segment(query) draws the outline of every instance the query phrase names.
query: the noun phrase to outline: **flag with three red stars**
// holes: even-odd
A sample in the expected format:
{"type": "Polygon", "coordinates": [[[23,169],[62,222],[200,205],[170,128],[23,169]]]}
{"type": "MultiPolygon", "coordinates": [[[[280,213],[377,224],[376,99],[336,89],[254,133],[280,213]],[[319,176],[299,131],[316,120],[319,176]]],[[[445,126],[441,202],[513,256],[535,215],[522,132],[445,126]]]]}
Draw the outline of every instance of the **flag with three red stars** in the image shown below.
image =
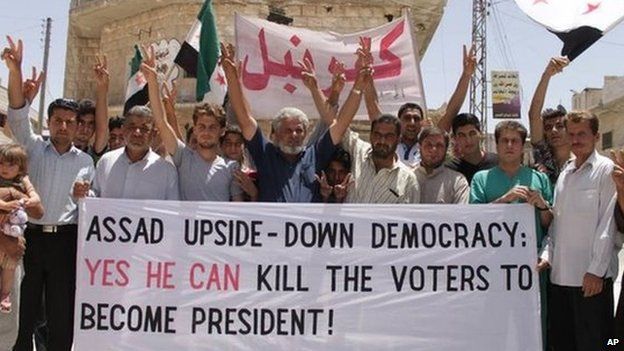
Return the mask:
{"type": "Polygon", "coordinates": [[[544,26],[560,38],[564,44],[561,54],[572,60],[578,56],[624,19],[624,0],[514,0],[520,9],[535,21],[544,26]]]}

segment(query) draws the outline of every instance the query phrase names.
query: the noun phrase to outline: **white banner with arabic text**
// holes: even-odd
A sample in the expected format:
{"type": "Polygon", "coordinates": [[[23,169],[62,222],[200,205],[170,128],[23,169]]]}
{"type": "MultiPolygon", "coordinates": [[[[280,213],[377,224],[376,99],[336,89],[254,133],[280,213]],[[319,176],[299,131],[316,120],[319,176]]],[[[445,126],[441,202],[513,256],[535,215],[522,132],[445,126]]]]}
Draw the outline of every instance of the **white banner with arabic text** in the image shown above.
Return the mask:
{"type": "MultiPolygon", "coordinates": [[[[345,99],[357,74],[355,68],[356,52],[360,37],[370,38],[373,58],[374,79],[382,112],[396,113],[401,105],[407,102],[415,102],[426,108],[425,104],[419,65],[418,51],[413,37],[409,18],[405,16],[376,28],[352,34],[339,34],[331,32],[318,32],[307,29],[281,25],[264,20],[246,17],[236,14],[235,22],[236,30],[236,46],[238,59],[242,61],[242,83],[253,113],[256,118],[272,118],[283,107],[290,106],[302,109],[308,116],[316,118],[318,114],[311,97],[310,93],[301,80],[301,70],[297,62],[308,58],[314,65],[318,82],[325,94],[329,93],[333,73],[339,61],[345,64],[347,85],[343,91],[341,102],[345,99]]],[[[368,119],[363,103],[356,118],[368,119]]]]}

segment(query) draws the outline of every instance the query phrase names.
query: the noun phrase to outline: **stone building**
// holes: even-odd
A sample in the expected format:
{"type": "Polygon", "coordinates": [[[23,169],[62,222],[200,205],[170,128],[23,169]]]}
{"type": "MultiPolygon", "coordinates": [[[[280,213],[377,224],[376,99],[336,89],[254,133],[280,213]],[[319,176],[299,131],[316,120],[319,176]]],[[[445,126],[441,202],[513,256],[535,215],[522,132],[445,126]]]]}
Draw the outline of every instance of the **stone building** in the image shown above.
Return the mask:
{"type": "MultiPolygon", "coordinates": [[[[175,39],[182,44],[204,0],[72,0],[70,10],[67,46],[64,94],[75,98],[94,97],[95,85],[92,76],[92,67],[98,54],[107,55],[111,80],[109,96],[111,115],[120,113],[124,102],[126,85],[129,74],[129,61],[133,55],[133,45],[138,44],[147,44],[175,39]]],[[[315,30],[330,30],[342,33],[350,33],[380,25],[400,16],[407,3],[411,9],[414,26],[422,57],[441,19],[447,0],[353,0],[349,1],[335,0],[312,1],[306,0],[214,0],[213,5],[221,40],[233,41],[234,33],[233,12],[315,30]]],[[[195,79],[182,77],[184,73],[180,71],[178,102],[180,124],[188,123],[194,99],[195,79]]]]}
{"type": "Polygon", "coordinates": [[[600,150],[606,151],[607,149],[624,148],[624,76],[604,76],[604,83],[602,88],[586,88],[581,91],[574,94],[572,98],[572,109],[578,109],[589,110],[597,115],[600,120],[600,128],[599,132],[601,136],[600,150]]]}

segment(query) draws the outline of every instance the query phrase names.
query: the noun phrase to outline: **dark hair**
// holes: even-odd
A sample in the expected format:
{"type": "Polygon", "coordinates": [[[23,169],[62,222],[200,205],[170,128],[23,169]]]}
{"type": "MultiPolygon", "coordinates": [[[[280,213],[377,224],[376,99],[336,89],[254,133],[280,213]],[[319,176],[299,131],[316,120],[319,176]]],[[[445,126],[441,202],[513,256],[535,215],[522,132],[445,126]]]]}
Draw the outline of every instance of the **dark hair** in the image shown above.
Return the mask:
{"type": "Polygon", "coordinates": [[[48,119],[51,117],[55,109],[61,109],[71,111],[77,114],[79,110],[79,105],[75,100],[71,99],[60,98],[53,101],[49,104],[47,109],[48,119]]]}
{"type": "Polygon", "coordinates": [[[371,122],[371,132],[375,129],[376,125],[380,123],[386,123],[395,125],[397,136],[400,136],[401,132],[401,128],[400,121],[396,116],[389,114],[382,114],[381,116],[371,122]]]}
{"type": "Polygon", "coordinates": [[[599,130],[599,120],[595,114],[589,111],[584,110],[580,111],[572,111],[567,114],[563,124],[567,127],[568,122],[577,123],[584,121],[588,121],[593,135],[597,135],[599,130]]]}
{"type": "Polygon", "coordinates": [[[548,108],[544,110],[541,114],[542,120],[546,120],[555,118],[564,117],[567,113],[566,109],[561,105],[558,105],[556,109],[548,108]]]}
{"type": "Polygon", "coordinates": [[[464,126],[469,125],[473,125],[481,133],[481,125],[478,117],[473,114],[469,113],[461,113],[454,117],[452,123],[452,130],[453,134],[456,134],[458,129],[464,126]]]}
{"type": "Polygon", "coordinates": [[[240,136],[244,142],[244,138],[241,130],[238,126],[234,125],[228,125],[220,138],[220,144],[223,144],[227,135],[231,134],[235,134],[240,136]]]}
{"type": "Polygon", "coordinates": [[[189,143],[191,138],[192,137],[194,128],[192,126],[186,129],[186,136],[185,134],[186,139],[186,143],[189,143]]]}
{"type": "Polygon", "coordinates": [[[213,103],[203,103],[195,106],[192,115],[192,120],[194,125],[197,121],[198,117],[201,115],[206,115],[214,117],[219,124],[221,128],[225,128],[227,119],[223,107],[213,103]]]}
{"type": "Polygon", "coordinates": [[[526,127],[520,123],[516,121],[503,121],[498,123],[495,129],[495,140],[496,144],[498,144],[500,136],[504,130],[508,130],[515,131],[519,133],[523,144],[525,143],[528,133],[526,127]]]}
{"type": "Polygon", "coordinates": [[[424,114],[423,110],[421,106],[415,103],[408,103],[410,102],[403,104],[399,109],[397,114],[399,119],[401,118],[401,117],[407,110],[414,109],[418,110],[420,113],[421,119],[424,118],[424,114]]]}
{"type": "Polygon", "coordinates": [[[78,102],[78,109],[77,118],[79,119],[83,116],[90,114],[95,115],[96,111],[96,107],[94,102],[91,100],[87,99],[83,99],[78,102]]]}
{"type": "Polygon", "coordinates": [[[124,119],[123,117],[116,116],[114,117],[109,119],[108,126],[108,128],[109,132],[115,129],[123,127],[124,119]]]}
{"type": "Polygon", "coordinates": [[[338,162],[346,169],[350,171],[351,169],[351,157],[349,153],[340,147],[334,152],[334,153],[330,161],[331,162],[338,162]]]}
{"type": "Polygon", "coordinates": [[[448,148],[449,144],[449,135],[443,130],[437,127],[433,126],[429,126],[422,129],[418,137],[418,143],[421,145],[426,138],[430,136],[435,136],[440,135],[444,137],[445,147],[446,148],[448,148]]]}
{"type": "Polygon", "coordinates": [[[27,175],[28,156],[26,151],[21,145],[17,144],[5,144],[0,146],[0,161],[5,161],[12,165],[18,165],[19,170],[18,176],[20,179],[26,175],[27,175]]]}

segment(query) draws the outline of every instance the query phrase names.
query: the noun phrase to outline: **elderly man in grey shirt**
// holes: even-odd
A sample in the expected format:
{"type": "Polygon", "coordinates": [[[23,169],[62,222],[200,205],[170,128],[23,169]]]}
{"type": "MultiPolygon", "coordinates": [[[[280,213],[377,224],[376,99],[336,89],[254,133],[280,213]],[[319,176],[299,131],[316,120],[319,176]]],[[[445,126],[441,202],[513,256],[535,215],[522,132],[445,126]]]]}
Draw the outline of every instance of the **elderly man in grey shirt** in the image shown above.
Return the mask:
{"type": "Polygon", "coordinates": [[[16,138],[26,149],[29,156],[29,176],[41,197],[45,213],[41,219],[29,221],[25,236],[28,243],[24,258],[25,274],[21,285],[19,329],[17,340],[14,350],[32,350],[32,335],[41,305],[41,295],[45,294],[45,308],[48,319],[49,335],[49,350],[70,350],[73,337],[73,311],[74,307],[77,231],[77,208],[75,199],[71,195],[72,184],[77,180],[90,180],[93,174],[93,162],[89,156],[73,146],[72,141],[76,133],[78,104],[72,100],[57,99],[48,106],[48,121],[50,140],[45,140],[40,136],[34,134],[28,116],[29,107],[24,97],[21,68],[22,54],[22,44],[20,40],[16,45],[9,37],[9,47],[4,49],[2,56],[9,70],[8,96],[9,100],[8,123],[16,138]]]}
{"type": "Polygon", "coordinates": [[[438,127],[425,127],[419,135],[418,142],[420,148],[421,162],[415,169],[415,173],[421,188],[420,203],[461,204],[468,204],[470,189],[466,179],[462,174],[444,166],[444,164],[449,142],[449,138],[448,134],[438,127]]]}
{"type": "Polygon", "coordinates": [[[153,109],[155,122],[164,143],[167,153],[171,154],[178,171],[180,182],[180,191],[182,200],[201,201],[243,201],[242,191],[235,178],[236,172],[240,167],[237,162],[227,160],[219,155],[219,138],[223,133],[226,122],[225,112],[219,105],[205,103],[197,105],[193,112],[193,132],[197,140],[196,148],[189,147],[177,138],[172,126],[166,121],[161,103],[161,96],[158,84],[153,53],[151,49],[141,68],[148,82],[150,102],[153,109]]]}
{"type": "Polygon", "coordinates": [[[98,163],[91,191],[89,192],[89,183],[77,182],[74,187],[74,197],[82,197],[86,195],[109,198],[165,200],[179,200],[178,178],[175,167],[169,162],[150,149],[154,132],[154,126],[152,114],[149,108],[142,106],[135,106],[128,111],[123,126],[124,134],[127,144],[124,148],[117,149],[104,154],[98,163]]]}

